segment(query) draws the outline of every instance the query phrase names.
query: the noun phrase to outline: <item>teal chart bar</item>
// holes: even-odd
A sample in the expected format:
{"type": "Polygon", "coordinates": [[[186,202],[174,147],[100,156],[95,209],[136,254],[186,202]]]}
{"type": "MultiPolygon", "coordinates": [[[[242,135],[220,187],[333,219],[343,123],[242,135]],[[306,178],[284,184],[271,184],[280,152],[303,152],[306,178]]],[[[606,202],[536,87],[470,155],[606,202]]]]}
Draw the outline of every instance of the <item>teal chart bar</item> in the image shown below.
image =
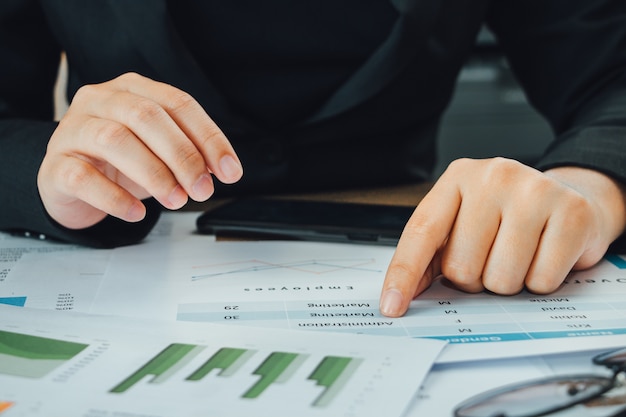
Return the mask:
{"type": "Polygon", "coordinates": [[[606,256],[605,254],[605,259],[620,269],[626,269],[626,262],[623,258],[618,255],[614,254],[607,254],[606,256]]]}
{"type": "Polygon", "coordinates": [[[26,302],[27,297],[23,296],[21,297],[0,297],[0,304],[24,307],[26,302]]]}

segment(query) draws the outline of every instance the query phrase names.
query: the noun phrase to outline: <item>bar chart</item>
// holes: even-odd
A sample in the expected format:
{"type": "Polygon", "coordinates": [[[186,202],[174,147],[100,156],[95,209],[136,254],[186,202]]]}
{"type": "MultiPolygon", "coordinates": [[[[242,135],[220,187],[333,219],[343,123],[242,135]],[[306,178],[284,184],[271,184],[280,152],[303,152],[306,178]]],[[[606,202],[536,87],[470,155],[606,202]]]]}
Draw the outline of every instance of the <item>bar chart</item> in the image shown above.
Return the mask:
{"type": "Polygon", "coordinates": [[[41,378],[47,375],[55,369],[73,358],[89,345],[84,344],[5,331],[0,331],[0,374],[11,375],[30,378],[41,378]]]}
{"type": "MultiPolygon", "coordinates": [[[[217,350],[196,369],[182,380],[191,382],[200,381],[210,375],[216,378],[227,378],[235,376],[247,362],[259,361],[251,375],[256,376],[257,380],[241,392],[240,398],[252,400],[260,397],[274,385],[288,385],[290,380],[295,377],[296,371],[302,366],[307,366],[310,355],[294,352],[273,351],[266,354],[252,349],[222,347],[217,350]]],[[[180,373],[196,357],[207,350],[207,346],[188,344],[174,343],[169,345],[145,364],[109,391],[118,394],[126,393],[139,383],[156,384],[162,383],[180,373]]],[[[325,407],[329,405],[354,374],[363,359],[355,357],[333,356],[327,355],[316,363],[306,379],[316,388],[313,392],[322,391],[309,403],[313,407],[325,407]]]]}
{"type": "Polygon", "coordinates": [[[27,298],[26,296],[21,296],[19,297],[0,297],[0,304],[23,307],[25,305],[27,298]]]}

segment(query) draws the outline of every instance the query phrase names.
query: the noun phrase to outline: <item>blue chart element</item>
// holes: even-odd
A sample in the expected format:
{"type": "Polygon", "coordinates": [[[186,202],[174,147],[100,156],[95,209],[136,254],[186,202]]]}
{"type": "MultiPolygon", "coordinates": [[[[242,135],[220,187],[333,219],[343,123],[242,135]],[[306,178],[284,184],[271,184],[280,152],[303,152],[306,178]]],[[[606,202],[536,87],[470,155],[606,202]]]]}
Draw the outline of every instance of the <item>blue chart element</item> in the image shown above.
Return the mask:
{"type": "Polygon", "coordinates": [[[15,306],[24,307],[27,297],[23,296],[24,297],[8,297],[4,298],[0,297],[0,304],[10,305],[15,306]]]}
{"type": "Polygon", "coordinates": [[[626,260],[619,256],[614,254],[607,254],[606,256],[605,254],[605,259],[620,269],[626,269],[626,260]]]}

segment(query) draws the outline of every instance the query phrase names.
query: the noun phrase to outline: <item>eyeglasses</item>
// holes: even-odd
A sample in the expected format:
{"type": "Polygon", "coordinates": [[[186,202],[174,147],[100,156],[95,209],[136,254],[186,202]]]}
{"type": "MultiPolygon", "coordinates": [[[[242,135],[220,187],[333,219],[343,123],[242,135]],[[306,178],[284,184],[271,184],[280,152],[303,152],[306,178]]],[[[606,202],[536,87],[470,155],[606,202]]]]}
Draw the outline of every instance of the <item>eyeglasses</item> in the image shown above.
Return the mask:
{"type": "MultiPolygon", "coordinates": [[[[592,375],[568,375],[541,379],[510,385],[483,393],[473,397],[459,404],[454,412],[455,417],[534,417],[545,416],[580,404],[591,405],[592,400],[600,399],[602,395],[615,388],[623,386],[626,380],[626,347],[618,350],[597,355],[593,359],[594,364],[604,366],[613,372],[612,376],[592,375]]],[[[617,413],[612,417],[626,417],[626,407],[617,413]]]]}

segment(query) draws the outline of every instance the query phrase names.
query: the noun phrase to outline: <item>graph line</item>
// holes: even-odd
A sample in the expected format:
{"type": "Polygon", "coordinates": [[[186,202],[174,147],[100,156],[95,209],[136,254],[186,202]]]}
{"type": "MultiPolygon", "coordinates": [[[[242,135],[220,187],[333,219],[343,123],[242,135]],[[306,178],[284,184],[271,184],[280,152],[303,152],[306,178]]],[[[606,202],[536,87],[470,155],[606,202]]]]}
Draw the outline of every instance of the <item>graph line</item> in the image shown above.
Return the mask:
{"type": "Polygon", "coordinates": [[[215,272],[209,272],[192,276],[192,281],[194,281],[221,276],[245,273],[252,273],[283,269],[301,273],[305,273],[317,275],[328,274],[340,271],[348,270],[373,273],[378,273],[382,272],[379,268],[366,267],[375,263],[375,259],[369,258],[364,259],[312,259],[282,263],[275,263],[254,259],[227,263],[195,266],[194,269],[212,270],[215,272]]]}

